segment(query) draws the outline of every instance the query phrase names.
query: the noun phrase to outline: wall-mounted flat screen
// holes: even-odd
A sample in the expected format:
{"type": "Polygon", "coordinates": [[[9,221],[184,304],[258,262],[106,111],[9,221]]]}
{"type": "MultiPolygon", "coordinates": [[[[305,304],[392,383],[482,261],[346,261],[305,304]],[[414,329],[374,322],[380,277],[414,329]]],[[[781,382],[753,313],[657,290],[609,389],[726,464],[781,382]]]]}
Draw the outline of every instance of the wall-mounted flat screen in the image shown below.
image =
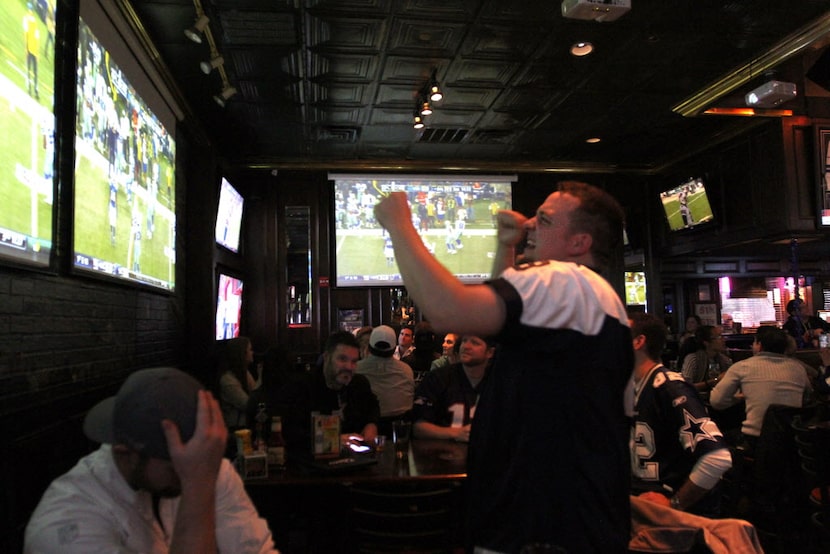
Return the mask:
{"type": "Polygon", "coordinates": [[[645,306],[647,302],[647,292],[645,272],[641,271],[625,271],[625,287],[626,305],[631,306],[645,306]]]}
{"type": "Polygon", "coordinates": [[[367,286],[398,286],[403,284],[390,239],[374,218],[373,207],[380,199],[394,191],[404,191],[409,199],[413,223],[430,252],[447,268],[463,282],[479,283],[490,277],[496,245],[496,216],[499,210],[512,208],[512,183],[517,176],[337,175],[329,175],[334,182],[335,245],[336,285],[342,287],[367,286]]]}
{"type": "Polygon", "coordinates": [[[217,284],[216,333],[216,340],[222,340],[238,337],[239,335],[242,306],[243,280],[220,272],[218,275],[217,284]]]}
{"type": "Polygon", "coordinates": [[[693,178],[685,181],[679,185],[660,194],[660,200],[669,226],[672,231],[688,229],[712,222],[714,217],[703,179],[699,178],[693,178]]]}
{"type": "Polygon", "coordinates": [[[122,70],[118,62],[82,19],[79,25],[74,211],[74,267],[81,270],[169,290],[175,288],[175,142],[169,131],[130,82],[131,76],[122,70]]]}
{"type": "Polygon", "coordinates": [[[0,18],[0,130],[0,246],[0,258],[37,266],[48,266],[53,237],[53,201],[55,157],[54,79],[55,69],[55,0],[6,0],[0,18]]]}
{"type": "Polygon", "coordinates": [[[241,194],[223,177],[221,182],[216,224],[215,231],[216,243],[235,253],[239,253],[239,246],[240,232],[243,213],[244,200],[241,194]]]}

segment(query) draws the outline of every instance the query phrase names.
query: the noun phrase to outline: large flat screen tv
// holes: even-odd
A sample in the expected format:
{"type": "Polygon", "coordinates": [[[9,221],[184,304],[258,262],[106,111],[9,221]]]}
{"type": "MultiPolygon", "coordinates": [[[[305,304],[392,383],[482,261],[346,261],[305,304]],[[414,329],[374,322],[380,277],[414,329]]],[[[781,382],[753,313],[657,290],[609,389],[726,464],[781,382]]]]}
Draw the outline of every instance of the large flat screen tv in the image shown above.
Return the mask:
{"type": "Polygon", "coordinates": [[[216,333],[216,339],[221,340],[239,337],[242,306],[243,280],[219,271],[217,278],[216,333]]]}
{"type": "Polygon", "coordinates": [[[220,245],[235,253],[239,253],[239,244],[241,225],[243,213],[244,200],[241,194],[224,178],[222,177],[215,230],[215,241],[220,245]]]}
{"type": "Polygon", "coordinates": [[[54,78],[55,70],[55,2],[11,0],[4,3],[0,23],[0,96],[0,214],[0,259],[36,266],[48,266],[53,237],[53,202],[55,154],[54,78]]]}
{"type": "Polygon", "coordinates": [[[81,18],[79,25],[75,177],[73,231],[74,267],[80,270],[172,291],[175,286],[175,223],[175,139],[129,80],[134,78],[121,69],[118,61],[81,18]]]}
{"type": "Polygon", "coordinates": [[[714,217],[704,182],[702,178],[693,178],[684,181],[679,185],[660,193],[660,199],[669,228],[673,231],[695,228],[712,222],[714,217]]]}
{"type": "Polygon", "coordinates": [[[517,176],[355,175],[340,174],[328,176],[334,181],[335,247],[335,285],[341,287],[370,286],[399,286],[403,283],[388,236],[374,218],[373,207],[383,197],[393,191],[407,192],[412,210],[412,220],[427,247],[443,265],[465,283],[479,283],[490,277],[496,245],[496,214],[500,209],[512,209],[512,183],[517,176]]]}

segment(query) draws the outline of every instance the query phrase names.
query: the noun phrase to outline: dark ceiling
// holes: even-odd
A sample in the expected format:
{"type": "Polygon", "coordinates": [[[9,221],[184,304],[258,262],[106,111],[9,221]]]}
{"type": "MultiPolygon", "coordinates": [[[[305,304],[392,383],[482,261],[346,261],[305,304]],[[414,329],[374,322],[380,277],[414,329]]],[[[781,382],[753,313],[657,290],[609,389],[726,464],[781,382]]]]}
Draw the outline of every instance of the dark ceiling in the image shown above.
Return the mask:
{"type": "Polygon", "coordinates": [[[775,78],[798,83],[799,98],[780,106],[809,116],[810,96],[830,97],[825,89],[802,79],[805,72],[820,56],[830,24],[830,2],[824,0],[777,1],[632,0],[630,11],[611,23],[564,18],[559,0],[200,0],[119,0],[132,8],[174,79],[184,102],[229,164],[244,167],[293,167],[437,169],[463,168],[525,170],[656,171],[675,160],[757,122],[760,118],[702,115],[687,117],[672,110],[679,105],[695,113],[709,106],[743,106],[743,94],[766,81],[765,70],[776,69],[775,78]],[[209,28],[217,50],[224,58],[226,78],[238,91],[222,109],[211,99],[222,85],[219,73],[202,74],[198,63],[211,57],[208,40],[199,45],[187,39],[182,30],[193,25],[199,5],[210,18],[209,28]],[[445,96],[420,132],[411,127],[418,91],[427,83],[434,67],[445,96]],[[592,41],[596,52],[580,59],[568,53],[576,41],[592,41]],[[585,143],[590,136],[603,139],[597,144],[585,143]]]}

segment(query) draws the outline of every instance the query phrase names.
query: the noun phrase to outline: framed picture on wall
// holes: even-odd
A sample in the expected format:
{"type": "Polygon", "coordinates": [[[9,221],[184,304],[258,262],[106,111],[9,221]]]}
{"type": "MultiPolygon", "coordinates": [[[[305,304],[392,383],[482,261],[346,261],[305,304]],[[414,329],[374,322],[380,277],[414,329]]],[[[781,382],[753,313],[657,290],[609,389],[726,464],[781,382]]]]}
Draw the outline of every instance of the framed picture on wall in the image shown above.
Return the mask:
{"type": "Polygon", "coordinates": [[[819,197],[818,201],[819,213],[819,224],[822,226],[830,226],[830,128],[819,129],[819,139],[818,143],[820,148],[819,157],[819,197]]]}
{"type": "Polygon", "coordinates": [[[338,329],[348,331],[353,333],[358,329],[364,325],[364,309],[338,309],[338,329]]]}
{"type": "Polygon", "coordinates": [[[717,312],[717,303],[694,303],[694,313],[701,319],[701,324],[714,326],[719,324],[719,320],[717,312]]]}

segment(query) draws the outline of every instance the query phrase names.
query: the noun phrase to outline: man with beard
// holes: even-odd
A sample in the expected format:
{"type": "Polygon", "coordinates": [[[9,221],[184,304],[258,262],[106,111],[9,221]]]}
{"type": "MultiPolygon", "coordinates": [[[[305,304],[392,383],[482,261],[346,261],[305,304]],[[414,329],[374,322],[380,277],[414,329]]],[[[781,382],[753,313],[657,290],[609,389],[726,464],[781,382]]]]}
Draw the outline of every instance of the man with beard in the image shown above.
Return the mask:
{"type": "Polygon", "coordinates": [[[260,518],[245,490],[241,479],[228,460],[223,458],[227,434],[218,403],[194,378],[174,368],[156,368],[134,372],[128,377],[116,396],[104,400],[89,411],[84,422],[84,432],[91,440],[102,443],[99,449],[80,460],[75,467],[50,485],[26,527],[24,552],[59,552],[63,553],[116,552],[172,553],[177,552],[237,552],[242,544],[247,552],[276,552],[266,521],[260,518]]]}
{"type": "Polygon", "coordinates": [[[413,409],[414,432],[416,437],[428,438],[449,439],[461,442],[468,442],[471,424],[474,416],[480,393],[485,383],[487,372],[496,350],[495,344],[491,339],[468,335],[461,337],[459,353],[459,363],[443,366],[426,374],[416,391],[413,409]]]}
{"type": "MultiPolygon", "coordinates": [[[[377,435],[377,425],[380,415],[379,401],[371,389],[370,381],[363,375],[355,373],[359,356],[359,344],[351,332],[342,331],[331,334],[325,344],[322,366],[312,370],[308,382],[307,414],[306,424],[310,425],[310,416],[313,411],[323,414],[339,414],[341,418],[341,433],[360,434],[366,442],[372,443],[377,435]]],[[[307,435],[309,439],[307,447],[310,446],[311,431],[309,426],[307,435]]]]}

